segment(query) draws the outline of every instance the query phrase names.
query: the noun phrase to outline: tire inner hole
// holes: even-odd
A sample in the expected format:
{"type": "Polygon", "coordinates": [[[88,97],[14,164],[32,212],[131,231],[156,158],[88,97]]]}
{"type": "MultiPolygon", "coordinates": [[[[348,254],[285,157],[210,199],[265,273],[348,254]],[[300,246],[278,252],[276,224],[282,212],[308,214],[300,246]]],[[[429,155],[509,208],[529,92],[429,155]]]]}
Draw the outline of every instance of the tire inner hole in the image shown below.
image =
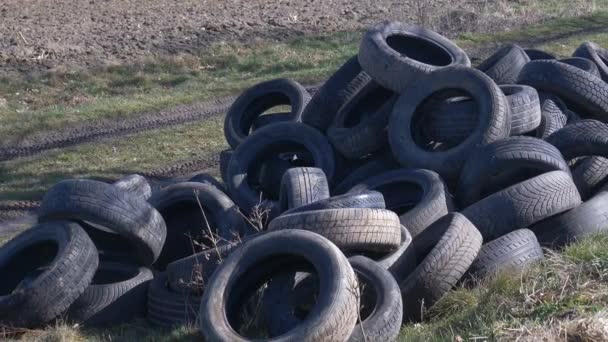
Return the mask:
{"type": "Polygon", "coordinates": [[[438,66],[447,66],[453,62],[451,55],[443,48],[437,44],[423,38],[401,34],[394,34],[387,37],[386,41],[389,47],[398,52],[403,56],[410,58],[423,63],[438,66]]]}
{"type": "Polygon", "coordinates": [[[121,267],[112,267],[111,265],[107,265],[101,264],[98,268],[95,274],[91,283],[93,285],[102,285],[121,282],[134,278],[137,275],[138,271],[136,267],[131,268],[121,267]]]}
{"type": "Polygon", "coordinates": [[[250,102],[244,110],[244,112],[239,121],[241,133],[245,135],[251,132],[252,127],[255,121],[260,115],[272,113],[276,113],[285,108],[289,108],[289,112],[291,112],[291,102],[288,96],[281,92],[271,92],[257,98],[250,102]]]}
{"type": "Polygon", "coordinates": [[[10,295],[15,290],[27,286],[39,276],[46,271],[57,255],[59,251],[59,247],[57,243],[53,241],[41,241],[32,244],[24,248],[17,253],[4,265],[0,269],[0,273],[3,277],[3,281],[0,284],[0,296],[10,295]]]}
{"type": "Polygon", "coordinates": [[[424,189],[419,184],[406,181],[396,181],[376,186],[373,190],[381,192],[384,196],[386,207],[400,216],[407,213],[418,205],[424,195],[424,189]]]}

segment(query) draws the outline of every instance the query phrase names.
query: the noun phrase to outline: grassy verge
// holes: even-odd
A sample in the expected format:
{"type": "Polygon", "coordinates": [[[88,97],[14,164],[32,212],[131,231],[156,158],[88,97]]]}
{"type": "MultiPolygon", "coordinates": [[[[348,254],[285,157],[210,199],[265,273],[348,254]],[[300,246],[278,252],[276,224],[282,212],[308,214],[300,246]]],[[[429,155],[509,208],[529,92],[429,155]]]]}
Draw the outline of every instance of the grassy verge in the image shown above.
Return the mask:
{"type": "MultiPolygon", "coordinates": [[[[47,109],[42,110],[38,119],[25,120],[13,118],[14,122],[0,114],[0,135],[19,136],[28,131],[64,125],[66,121],[81,120],[88,115],[92,118],[110,115],[123,115],[154,106],[171,105],[200,99],[211,94],[230,93],[261,80],[276,77],[293,77],[312,81],[328,74],[356,51],[359,35],[343,33],[327,37],[311,37],[284,44],[253,47],[221,46],[215,54],[208,56],[209,61],[199,65],[213,65],[214,70],[202,72],[197,76],[182,76],[190,79],[159,95],[155,89],[157,75],[152,70],[176,76],[183,73],[173,67],[156,65],[140,66],[141,70],[136,71],[131,67],[119,67],[113,72],[91,77],[96,80],[100,77],[109,82],[113,77],[125,79],[141,77],[144,84],[150,83],[153,89],[150,93],[126,86],[120,89],[126,93],[117,97],[101,97],[95,103],[56,110],[57,116],[49,115],[47,109]],[[117,108],[114,113],[103,106],[113,101],[117,108]],[[202,88],[214,90],[204,92],[202,88]]],[[[222,121],[218,118],[205,122],[148,132],[112,142],[78,146],[69,149],[54,151],[33,157],[0,163],[0,201],[36,199],[52,184],[61,179],[73,177],[113,177],[136,171],[148,170],[176,162],[218,153],[225,145],[222,133],[222,121]]],[[[562,56],[568,56],[583,41],[591,39],[608,47],[608,13],[599,13],[590,17],[555,20],[521,30],[488,35],[462,35],[457,42],[468,51],[480,46],[495,45],[514,41],[548,50],[562,56]]]]}
{"type": "MultiPolygon", "coordinates": [[[[608,234],[591,237],[570,246],[559,252],[546,252],[546,261],[519,274],[504,273],[482,281],[474,288],[459,287],[442,299],[432,310],[424,323],[405,325],[399,337],[399,341],[462,341],[466,340],[543,341],[604,341],[608,338],[608,251],[605,247],[608,242],[608,234]]],[[[74,327],[59,323],[44,329],[27,331],[19,337],[23,341],[131,341],[136,340],[157,341],[188,341],[201,340],[196,327],[183,327],[172,330],[156,329],[141,321],[104,330],[88,329],[84,327],[74,327]]]]}

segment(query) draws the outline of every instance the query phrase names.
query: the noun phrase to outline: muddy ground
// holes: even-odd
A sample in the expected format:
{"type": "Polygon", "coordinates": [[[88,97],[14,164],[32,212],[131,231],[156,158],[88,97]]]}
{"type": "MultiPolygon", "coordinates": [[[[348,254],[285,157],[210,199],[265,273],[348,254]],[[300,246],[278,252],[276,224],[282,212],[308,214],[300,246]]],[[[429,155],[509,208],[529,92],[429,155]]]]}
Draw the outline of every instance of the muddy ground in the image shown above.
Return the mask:
{"type": "Polygon", "coordinates": [[[60,68],[87,68],[109,64],[131,62],[150,56],[183,53],[195,53],[215,42],[228,41],[239,41],[250,42],[259,39],[285,40],[301,35],[360,29],[378,21],[387,19],[412,20],[414,11],[409,1],[376,0],[151,0],[1,0],[0,5],[0,74],[24,73],[60,68]]]}

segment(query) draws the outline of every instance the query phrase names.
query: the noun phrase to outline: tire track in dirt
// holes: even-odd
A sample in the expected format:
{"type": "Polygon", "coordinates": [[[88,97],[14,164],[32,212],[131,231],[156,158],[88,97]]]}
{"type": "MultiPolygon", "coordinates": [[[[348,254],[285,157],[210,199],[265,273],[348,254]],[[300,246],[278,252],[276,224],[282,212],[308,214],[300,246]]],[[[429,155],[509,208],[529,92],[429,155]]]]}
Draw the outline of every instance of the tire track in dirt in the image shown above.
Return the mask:
{"type": "MultiPolygon", "coordinates": [[[[0,162],[35,155],[48,150],[63,148],[110,138],[118,138],[128,135],[202,120],[225,113],[235,100],[237,96],[228,96],[205,102],[188,105],[182,105],[155,112],[145,112],[126,119],[116,120],[110,120],[78,125],[65,130],[46,132],[27,137],[20,143],[7,146],[0,146],[0,162]]],[[[306,88],[312,95],[319,86],[306,88]]]]}

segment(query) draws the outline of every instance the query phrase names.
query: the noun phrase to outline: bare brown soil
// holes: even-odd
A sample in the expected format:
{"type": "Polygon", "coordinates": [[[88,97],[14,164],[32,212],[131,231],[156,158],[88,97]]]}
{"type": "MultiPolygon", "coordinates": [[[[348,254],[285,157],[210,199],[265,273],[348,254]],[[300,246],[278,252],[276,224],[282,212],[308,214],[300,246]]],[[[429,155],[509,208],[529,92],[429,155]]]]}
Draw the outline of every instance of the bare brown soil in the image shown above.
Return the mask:
{"type": "Polygon", "coordinates": [[[175,1],[153,0],[4,0],[0,2],[0,74],[23,73],[60,68],[65,69],[88,68],[117,63],[131,62],[149,57],[183,53],[188,54],[195,53],[215,42],[230,41],[250,42],[259,39],[283,40],[306,34],[314,34],[361,29],[377,21],[389,19],[410,20],[413,12],[407,1],[381,0],[182,0],[175,1]]]}

